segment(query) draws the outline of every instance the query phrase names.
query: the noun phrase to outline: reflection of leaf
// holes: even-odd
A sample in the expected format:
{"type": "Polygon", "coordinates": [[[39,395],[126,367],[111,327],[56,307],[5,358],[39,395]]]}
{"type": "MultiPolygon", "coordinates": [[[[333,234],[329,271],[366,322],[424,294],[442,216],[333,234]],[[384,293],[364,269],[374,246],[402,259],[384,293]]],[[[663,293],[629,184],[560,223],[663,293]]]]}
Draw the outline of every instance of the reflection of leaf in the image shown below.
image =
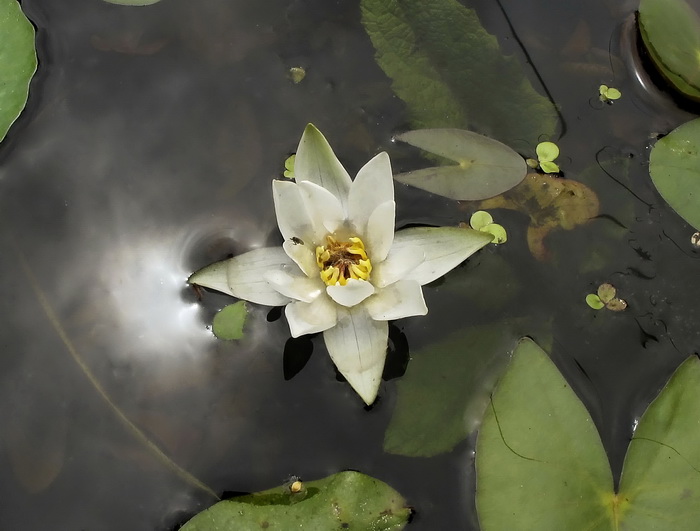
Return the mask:
{"type": "Polygon", "coordinates": [[[639,23],[641,36],[648,51],[659,72],[684,94],[695,99],[700,99],[700,16],[683,0],[641,0],[639,7],[639,23]]]}
{"type": "Polygon", "coordinates": [[[532,173],[527,175],[523,182],[505,194],[480,202],[478,208],[487,209],[504,208],[526,213],[530,218],[527,237],[530,250],[537,259],[542,260],[547,258],[548,252],[544,245],[544,239],[551,230],[560,228],[570,230],[598,215],[599,203],[595,192],[580,182],[541,174],[532,173]]]}
{"type": "Polygon", "coordinates": [[[19,115],[26,104],[28,95],[29,83],[36,69],[37,63],[34,40],[34,29],[32,25],[26,18],[16,0],[0,0],[0,66],[0,141],[4,138],[9,128],[19,115]]]}
{"type": "Polygon", "coordinates": [[[677,128],[654,145],[650,157],[650,172],[653,183],[661,195],[675,211],[696,229],[700,229],[700,119],[695,119],[677,128]]]}
{"type": "Polygon", "coordinates": [[[508,335],[506,322],[492,325],[471,327],[455,334],[441,342],[413,353],[405,375],[397,384],[398,396],[394,414],[385,435],[384,450],[390,453],[412,456],[429,456],[449,451],[473,430],[484,409],[490,388],[496,377],[515,341],[515,337],[508,335]]]}
{"type": "Polygon", "coordinates": [[[441,166],[417,170],[396,175],[396,180],[448,198],[459,200],[477,200],[489,198],[502,193],[512,188],[522,181],[527,172],[527,167],[521,156],[505,145],[490,138],[468,131],[457,129],[425,129],[412,131],[397,136],[396,139],[420,148],[428,152],[455,161],[456,165],[441,166]]]}
{"type": "Polygon", "coordinates": [[[511,529],[659,530],[690,531],[697,529],[698,508],[700,504],[700,427],[698,420],[700,397],[700,360],[692,356],[678,369],[664,389],[641,418],[626,456],[618,493],[614,493],[612,476],[604,449],[589,414],[545,353],[531,340],[523,339],[517,349],[509,366],[494,392],[478,436],[476,454],[477,486],[477,507],[481,528],[485,531],[511,529]]]}
{"type": "Polygon", "coordinates": [[[333,529],[350,529],[384,531],[391,531],[403,529],[411,513],[401,495],[383,482],[357,472],[348,471],[338,473],[323,479],[304,483],[305,495],[299,499],[285,486],[249,495],[222,501],[194,517],[182,527],[182,531],[247,530],[267,528],[283,530],[297,528],[313,531],[325,531],[333,529]]]}
{"type": "Polygon", "coordinates": [[[468,9],[454,0],[361,0],[362,21],[377,51],[377,62],[393,82],[393,90],[407,105],[414,128],[455,127],[476,130],[512,146],[523,143],[535,145],[541,135],[552,136],[556,125],[556,112],[552,103],[534,90],[516,59],[501,55],[496,38],[484,30],[474,10],[468,9]]]}

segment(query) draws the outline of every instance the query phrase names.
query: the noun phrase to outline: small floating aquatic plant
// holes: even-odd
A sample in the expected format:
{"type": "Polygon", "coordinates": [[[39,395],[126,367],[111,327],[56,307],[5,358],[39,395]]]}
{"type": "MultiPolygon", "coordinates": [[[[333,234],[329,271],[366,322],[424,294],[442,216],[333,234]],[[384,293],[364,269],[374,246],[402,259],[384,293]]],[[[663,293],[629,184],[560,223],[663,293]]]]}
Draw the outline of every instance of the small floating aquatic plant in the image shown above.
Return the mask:
{"type": "Polygon", "coordinates": [[[256,249],[230,259],[210,265],[192,275],[189,282],[259,304],[285,307],[285,314],[293,337],[322,332],[327,349],[337,368],[366,403],[371,405],[376,398],[384,366],[388,341],[388,321],[428,313],[421,286],[442,276],[492,240],[492,234],[458,227],[414,227],[395,232],[395,208],[392,171],[388,155],[381,152],[362,167],[353,181],[335,155],[325,138],[313,125],[308,124],[300,141],[294,164],[295,182],[273,180],[273,196],[279,229],[285,240],[282,247],[256,249]]]}

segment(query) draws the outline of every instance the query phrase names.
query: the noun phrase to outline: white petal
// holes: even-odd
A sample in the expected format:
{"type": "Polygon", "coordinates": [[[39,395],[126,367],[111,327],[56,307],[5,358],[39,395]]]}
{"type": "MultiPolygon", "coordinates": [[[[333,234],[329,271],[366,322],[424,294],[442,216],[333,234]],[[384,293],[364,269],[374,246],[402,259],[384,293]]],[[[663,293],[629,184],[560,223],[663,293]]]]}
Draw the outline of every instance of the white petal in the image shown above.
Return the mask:
{"type": "Polygon", "coordinates": [[[230,288],[230,293],[239,298],[264,305],[277,306],[289,303],[291,299],[279,293],[265,280],[264,275],[269,271],[287,267],[296,269],[297,267],[287,255],[281,247],[256,249],[228,260],[227,282],[230,288]]]}
{"type": "Polygon", "coordinates": [[[297,238],[310,243],[315,243],[323,237],[322,228],[314,226],[313,220],[308,211],[300,189],[297,184],[273,179],[273,197],[278,225],[280,231],[286,240],[297,238]]]}
{"type": "Polygon", "coordinates": [[[326,232],[335,232],[345,220],[345,212],[338,198],[324,188],[318,185],[308,181],[303,181],[298,184],[308,212],[314,223],[317,228],[323,227],[326,232]]]}
{"type": "Polygon", "coordinates": [[[299,144],[296,155],[294,169],[296,182],[309,181],[323,187],[339,199],[345,210],[352,179],[337,158],[324,136],[311,124],[307,124],[299,144]]]}
{"type": "Polygon", "coordinates": [[[364,234],[364,242],[366,246],[368,256],[370,260],[380,262],[385,260],[392,245],[394,237],[395,219],[395,204],[393,200],[380,204],[372,213],[369,218],[366,231],[364,234]]]}
{"type": "Polygon", "coordinates": [[[394,192],[392,172],[389,156],[383,152],[376,156],[361,168],[351,186],[349,194],[348,205],[349,218],[358,233],[365,234],[369,218],[373,211],[382,203],[394,200],[394,192]]]}
{"type": "Polygon", "coordinates": [[[422,285],[429,283],[443,275],[458,265],[468,257],[492,241],[492,235],[466,228],[446,227],[416,227],[402,230],[395,233],[393,250],[399,251],[407,247],[419,248],[424,254],[426,259],[413,270],[403,278],[415,280],[422,285]]]}
{"type": "Polygon", "coordinates": [[[228,277],[227,273],[229,260],[224,260],[210,265],[199,270],[192,274],[188,279],[188,283],[191,284],[213,289],[229,295],[235,296],[231,290],[228,283],[228,277]]]}
{"type": "Polygon", "coordinates": [[[424,300],[421,285],[417,282],[413,280],[403,280],[392,284],[384,289],[380,290],[366,301],[364,305],[373,319],[378,320],[393,320],[413,316],[427,314],[428,310],[424,300]]]}
{"type": "Polygon", "coordinates": [[[388,336],[388,323],[384,321],[373,321],[364,307],[360,305],[349,309],[338,306],[337,313],[338,321],[336,326],[324,331],[324,340],[332,360],[338,369],[348,382],[364,401],[369,405],[375,400],[380,384],[386,356],[388,336]]]}
{"type": "Polygon", "coordinates": [[[348,279],[345,286],[338,284],[331,286],[327,286],[326,290],[329,296],[337,303],[346,307],[351,307],[358,304],[374,293],[375,289],[373,285],[368,281],[353,279],[348,279]]]}
{"type": "Polygon", "coordinates": [[[373,267],[371,275],[372,284],[377,288],[383,288],[405,277],[425,260],[425,256],[420,247],[407,245],[402,247],[392,246],[386,259],[373,267]]]}
{"type": "Polygon", "coordinates": [[[300,275],[294,275],[282,270],[270,270],[264,274],[265,280],[277,291],[283,295],[292,299],[309,303],[316,299],[324,290],[324,283],[320,278],[312,279],[308,277],[300,275]]]}
{"type": "Polygon", "coordinates": [[[317,298],[311,303],[296,301],[286,306],[285,311],[285,315],[287,319],[292,337],[298,337],[302,335],[321,332],[325,331],[336,325],[337,320],[336,305],[327,297],[324,295],[317,298]]]}
{"type": "Polygon", "coordinates": [[[311,278],[315,277],[320,278],[319,275],[320,271],[316,262],[315,253],[307,242],[301,243],[290,240],[286,240],[283,244],[283,248],[286,253],[299,267],[306,275],[311,278]]]}

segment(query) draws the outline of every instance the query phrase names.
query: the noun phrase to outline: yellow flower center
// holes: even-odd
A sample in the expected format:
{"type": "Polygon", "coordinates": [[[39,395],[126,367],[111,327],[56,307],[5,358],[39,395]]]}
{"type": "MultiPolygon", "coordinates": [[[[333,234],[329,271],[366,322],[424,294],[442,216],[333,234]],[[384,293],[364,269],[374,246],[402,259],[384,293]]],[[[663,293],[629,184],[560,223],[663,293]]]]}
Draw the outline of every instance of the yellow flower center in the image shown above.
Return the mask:
{"type": "Polygon", "coordinates": [[[369,280],[372,267],[371,263],[366,253],[362,240],[358,237],[351,237],[346,241],[338,241],[329,234],[326,238],[326,246],[317,246],[316,251],[316,261],[321,270],[320,277],[329,286],[339,284],[345,286],[348,279],[369,280]]]}

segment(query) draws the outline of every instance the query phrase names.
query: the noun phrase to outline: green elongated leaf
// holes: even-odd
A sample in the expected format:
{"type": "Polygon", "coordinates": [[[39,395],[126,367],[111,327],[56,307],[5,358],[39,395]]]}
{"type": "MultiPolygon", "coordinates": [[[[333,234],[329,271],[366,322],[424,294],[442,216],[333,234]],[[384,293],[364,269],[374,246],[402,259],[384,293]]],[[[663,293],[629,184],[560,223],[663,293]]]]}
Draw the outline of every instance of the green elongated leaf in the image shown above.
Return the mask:
{"type": "Polygon", "coordinates": [[[682,125],[660,140],[654,145],[650,157],[650,172],[653,183],[661,195],[675,211],[696,229],[700,229],[700,119],[696,119],[682,125]]]}
{"type": "Polygon", "coordinates": [[[645,45],[658,70],[681,92],[694,99],[700,99],[700,17],[696,11],[683,0],[641,0],[639,7],[639,18],[640,32],[645,45]]]}
{"type": "Polygon", "coordinates": [[[302,496],[291,493],[289,487],[282,487],[220,502],[197,515],[181,528],[182,531],[203,531],[273,529],[283,530],[300,529],[311,531],[323,531],[347,529],[382,531],[397,531],[405,527],[411,512],[401,495],[383,482],[357,472],[344,471],[320,480],[304,483],[305,492],[302,496]]]}
{"type": "Polygon", "coordinates": [[[244,335],[243,330],[248,314],[246,301],[239,301],[225,307],[215,315],[212,326],[213,332],[219,339],[228,340],[234,340],[241,339],[244,335]]]}
{"type": "Polygon", "coordinates": [[[625,458],[618,497],[620,517],[625,529],[642,530],[660,529],[679,531],[697,531],[700,519],[700,360],[694,356],[684,362],[641,418],[625,458]]]}
{"type": "Polygon", "coordinates": [[[607,458],[594,424],[585,408],[546,354],[531,339],[521,340],[506,371],[493,394],[478,435],[476,451],[477,491],[477,508],[482,531],[515,529],[560,530],[612,530],[613,481],[607,458]]]}
{"type": "Polygon", "coordinates": [[[451,450],[474,430],[483,412],[491,385],[495,382],[496,376],[507,360],[507,356],[516,340],[504,332],[504,323],[492,325],[472,327],[456,334],[437,344],[413,353],[405,375],[397,383],[398,397],[393,416],[385,434],[384,447],[386,452],[402,455],[428,457],[451,450]]]}
{"type": "Polygon", "coordinates": [[[4,138],[9,128],[20,114],[27,102],[30,81],[36,71],[37,63],[34,38],[34,29],[21,10],[20,6],[16,0],[0,0],[0,141],[4,138]]]}
{"type": "Polygon", "coordinates": [[[457,200],[481,200],[496,196],[514,187],[524,179],[527,173],[527,165],[520,155],[502,143],[474,132],[457,129],[426,129],[411,131],[397,136],[396,139],[417,147],[431,153],[455,161],[457,165],[433,167],[395,175],[396,180],[442,196],[457,200]]]}
{"type": "Polygon", "coordinates": [[[455,0],[361,0],[362,21],[374,45],[378,64],[393,81],[393,90],[407,105],[412,125],[416,128],[453,127],[477,130],[512,146],[535,145],[541,135],[553,135],[557,121],[556,110],[550,101],[535,91],[515,58],[502,56],[496,38],[484,30],[474,10],[466,8],[455,0]]]}

